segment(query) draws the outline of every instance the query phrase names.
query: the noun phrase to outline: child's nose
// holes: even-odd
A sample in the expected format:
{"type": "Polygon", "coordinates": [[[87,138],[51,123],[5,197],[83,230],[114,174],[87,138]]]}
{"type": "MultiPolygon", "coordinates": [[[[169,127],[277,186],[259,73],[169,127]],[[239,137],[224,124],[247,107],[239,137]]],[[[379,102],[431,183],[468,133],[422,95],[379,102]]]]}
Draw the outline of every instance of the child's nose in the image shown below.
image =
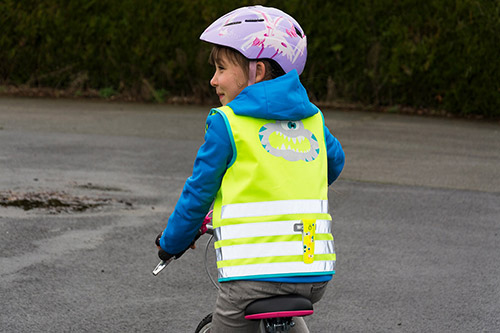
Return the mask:
{"type": "Polygon", "coordinates": [[[216,87],[218,83],[216,76],[216,75],[215,73],[210,81],[211,86],[216,87]]]}

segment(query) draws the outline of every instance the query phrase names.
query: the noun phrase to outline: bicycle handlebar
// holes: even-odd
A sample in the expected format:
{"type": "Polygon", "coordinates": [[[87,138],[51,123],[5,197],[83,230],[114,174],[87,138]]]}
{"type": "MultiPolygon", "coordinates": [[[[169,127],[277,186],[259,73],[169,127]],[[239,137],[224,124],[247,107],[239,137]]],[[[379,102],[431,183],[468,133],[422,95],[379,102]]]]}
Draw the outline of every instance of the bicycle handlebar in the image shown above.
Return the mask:
{"type": "MultiPolygon", "coordinates": [[[[212,211],[210,211],[205,217],[201,227],[200,228],[193,241],[192,244],[198,240],[203,234],[207,233],[211,235],[213,235],[213,228],[210,224],[212,221],[212,217],[211,215],[212,211]]],[[[189,247],[185,249],[185,250],[178,254],[173,256],[166,260],[162,260],[160,261],[152,272],[153,275],[156,276],[169,264],[175,259],[179,258],[189,247]]]]}

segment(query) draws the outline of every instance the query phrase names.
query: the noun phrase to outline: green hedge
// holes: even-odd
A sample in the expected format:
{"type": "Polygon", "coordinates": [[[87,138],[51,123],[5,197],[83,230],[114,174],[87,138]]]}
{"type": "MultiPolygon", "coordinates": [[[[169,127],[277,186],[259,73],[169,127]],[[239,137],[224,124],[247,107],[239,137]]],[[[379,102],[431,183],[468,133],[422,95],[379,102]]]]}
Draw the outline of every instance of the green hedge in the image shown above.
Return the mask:
{"type": "Polygon", "coordinates": [[[258,3],[281,8],[299,20],[308,37],[308,61],[302,79],[314,101],[353,101],[373,105],[397,105],[442,109],[459,114],[500,115],[500,2],[495,0],[411,0],[289,1],[129,0],[2,0],[0,4],[0,84],[69,89],[79,91],[92,88],[112,93],[129,93],[143,96],[146,89],[159,99],[165,96],[195,96],[199,101],[208,98],[213,92],[208,83],[213,69],[206,63],[210,47],[197,39],[201,33],[213,20],[230,10],[243,5],[258,3]]]}

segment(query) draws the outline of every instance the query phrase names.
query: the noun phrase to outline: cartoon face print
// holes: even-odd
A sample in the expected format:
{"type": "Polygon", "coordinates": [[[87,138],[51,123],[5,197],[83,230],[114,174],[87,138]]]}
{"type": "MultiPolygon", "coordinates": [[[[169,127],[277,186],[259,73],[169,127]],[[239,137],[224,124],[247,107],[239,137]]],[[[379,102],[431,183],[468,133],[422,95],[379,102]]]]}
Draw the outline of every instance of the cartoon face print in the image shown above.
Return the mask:
{"type": "Polygon", "coordinates": [[[315,136],[312,132],[305,128],[302,121],[277,121],[274,123],[269,123],[261,127],[259,134],[260,141],[264,149],[273,156],[281,157],[290,162],[300,161],[310,162],[316,159],[319,153],[319,144],[315,136]]]}

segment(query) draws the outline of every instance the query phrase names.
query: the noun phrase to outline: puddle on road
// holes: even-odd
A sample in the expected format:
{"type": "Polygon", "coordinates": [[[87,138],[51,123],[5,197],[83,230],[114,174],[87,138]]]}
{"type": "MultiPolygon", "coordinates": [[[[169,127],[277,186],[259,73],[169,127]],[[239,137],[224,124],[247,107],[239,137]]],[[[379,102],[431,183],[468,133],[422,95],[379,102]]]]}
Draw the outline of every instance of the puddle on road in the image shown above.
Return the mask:
{"type": "Polygon", "coordinates": [[[44,210],[52,214],[65,213],[76,213],[89,211],[99,209],[105,206],[110,206],[114,204],[119,204],[129,208],[133,206],[132,203],[111,198],[101,197],[75,196],[63,191],[18,192],[10,191],[0,191],[0,206],[5,207],[12,207],[22,209],[25,211],[36,210],[44,210]]]}

